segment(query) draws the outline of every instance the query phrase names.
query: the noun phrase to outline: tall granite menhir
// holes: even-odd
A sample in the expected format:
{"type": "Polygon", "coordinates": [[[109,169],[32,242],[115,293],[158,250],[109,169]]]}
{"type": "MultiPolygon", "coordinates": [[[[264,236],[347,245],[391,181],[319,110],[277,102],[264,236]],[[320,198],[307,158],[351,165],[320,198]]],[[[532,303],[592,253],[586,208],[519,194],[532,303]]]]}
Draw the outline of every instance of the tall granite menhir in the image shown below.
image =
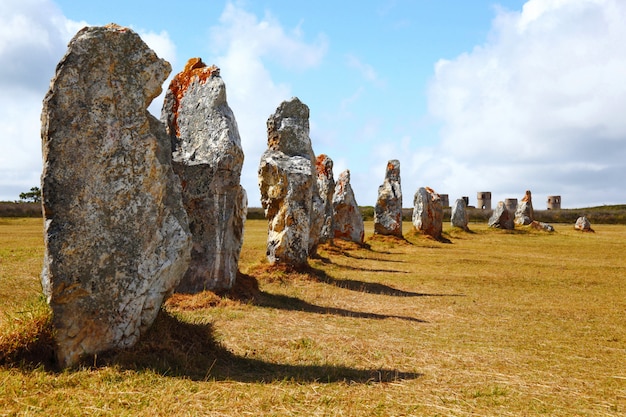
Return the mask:
{"type": "Polygon", "coordinates": [[[258,180],[262,203],[268,223],[267,257],[270,264],[283,264],[296,267],[306,265],[308,256],[314,251],[319,239],[323,220],[324,204],[318,193],[315,159],[309,135],[309,108],[295,97],[281,103],[274,114],[269,117],[267,122],[268,148],[261,157],[258,173],[258,180]]]}
{"type": "Polygon", "coordinates": [[[387,163],[384,182],[378,189],[378,198],[375,206],[374,219],[374,234],[388,235],[402,237],[402,195],[400,177],[400,162],[397,160],[391,160],[387,163]]]}
{"type": "Polygon", "coordinates": [[[216,66],[205,66],[200,58],[191,58],[184,69],[172,79],[164,101],[161,118],[171,139],[173,166],[181,181],[184,205],[189,219],[189,225],[193,238],[190,266],[177,288],[177,292],[196,293],[204,290],[230,289],[236,280],[239,257],[243,241],[243,231],[247,208],[247,199],[245,191],[239,183],[244,157],[237,125],[234,115],[227,102],[225,85],[216,66]]]}
{"type": "Polygon", "coordinates": [[[79,31],[69,44],[68,51],[59,64],[43,103],[42,120],[43,175],[42,182],[45,251],[42,286],[52,310],[58,362],[64,367],[76,364],[82,355],[132,346],[154,321],[164,299],[173,291],[189,265],[191,241],[186,214],[182,204],[180,183],[171,166],[171,146],[163,125],[147,112],[148,104],[161,93],[161,86],[171,69],[167,62],[159,58],[132,30],[112,24],[104,27],[88,27],[79,31]]]}

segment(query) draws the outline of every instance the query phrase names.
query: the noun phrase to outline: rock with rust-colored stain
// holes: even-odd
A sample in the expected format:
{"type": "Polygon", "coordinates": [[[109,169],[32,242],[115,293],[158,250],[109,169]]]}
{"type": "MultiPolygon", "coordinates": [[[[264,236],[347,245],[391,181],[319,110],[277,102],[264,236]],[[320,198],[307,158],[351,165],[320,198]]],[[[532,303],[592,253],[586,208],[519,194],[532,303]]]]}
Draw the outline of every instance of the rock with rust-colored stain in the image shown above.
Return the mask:
{"type": "Polygon", "coordinates": [[[324,204],[324,213],[320,236],[320,243],[331,241],[334,237],[334,214],[332,200],[335,188],[335,183],[333,173],[333,160],[325,154],[317,155],[316,161],[317,183],[320,196],[324,204]]]}
{"type": "Polygon", "coordinates": [[[337,238],[362,244],[364,240],[364,226],[363,219],[356,201],[354,193],[350,183],[350,171],[346,170],[339,174],[335,187],[333,198],[334,220],[334,237],[337,238]]]}
{"type": "Polygon", "coordinates": [[[376,234],[397,236],[402,238],[402,196],[400,176],[400,162],[397,160],[391,160],[387,163],[384,182],[378,189],[378,198],[375,206],[374,219],[374,233],[376,234]]]}
{"type": "Polygon", "coordinates": [[[318,243],[323,220],[324,206],[317,187],[315,159],[309,135],[309,108],[296,97],[280,104],[275,113],[269,117],[267,122],[268,148],[262,155],[258,171],[258,179],[261,196],[261,202],[268,220],[268,236],[266,256],[271,265],[279,263],[294,266],[306,265],[309,254],[314,253],[318,243]]]}
{"type": "Polygon", "coordinates": [[[468,225],[469,221],[469,216],[466,204],[464,199],[457,199],[451,210],[451,226],[460,228],[466,231],[469,231],[468,225]]]}
{"type": "Polygon", "coordinates": [[[161,117],[170,136],[174,171],[180,176],[183,192],[183,201],[188,217],[193,240],[190,266],[177,288],[177,292],[195,293],[207,290],[231,289],[235,282],[243,239],[243,232],[247,209],[246,192],[240,184],[244,155],[235,117],[227,102],[226,88],[218,67],[205,65],[200,58],[191,58],[184,69],[172,79],[164,100],[161,117]]]}
{"type": "Polygon", "coordinates": [[[160,94],[162,84],[171,70],[169,63],[159,58],[132,30],[112,24],[106,27],[85,27],[70,41],[66,55],[62,58],[43,103],[42,120],[42,140],[44,167],[42,177],[45,253],[42,280],[43,289],[52,310],[58,361],[64,367],[76,364],[81,356],[134,345],[153,322],[165,298],[171,294],[189,265],[191,242],[186,213],[182,204],[180,183],[171,166],[171,145],[163,125],[147,111],[149,103],[160,94]]]}
{"type": "Polygon", "coordinates": [[[428,235],[436,239],[440,239],[442,235],[443,221],[443,210],[440,197],[435,191],[428,187],[421,187],[416,192],[414,196],[414,207],[412,220],[414,228],[421,233],[428,235]]]}
{"type": "Polygon", "coordinates": [[[489,227],[504,229],[509,230],[514,230],[514,225],[513,216],[510,210],[506,206],[504,201],[500,201],[497,205],[492,214],[488,222],[489,227]]]}
{"type": "Polygon", "coordinates": [[[522,198],[515,211],[514,223],[518,225],[528,225],[532,223],[534,219],[534,213],[532,204],[532,200],[531,191],[527,190],[524,197],[522,198]]]}

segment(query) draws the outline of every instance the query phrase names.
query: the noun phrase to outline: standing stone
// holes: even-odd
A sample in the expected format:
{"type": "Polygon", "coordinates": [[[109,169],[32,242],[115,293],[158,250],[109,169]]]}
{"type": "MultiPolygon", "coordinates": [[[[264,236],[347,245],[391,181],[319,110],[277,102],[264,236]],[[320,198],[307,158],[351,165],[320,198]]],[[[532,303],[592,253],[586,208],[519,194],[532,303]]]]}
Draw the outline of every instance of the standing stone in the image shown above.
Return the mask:
{"type": "Polygon", "coordinates": [[[324,205],[324,213],[322,225],[320,233],[320,243],[331,241],[334,237],[334,213],[332,200],[335,188],[335,183],[333,173],[333,160],[325,154],[317,155],[316,161],[317,183],[320,197],[324,205]]]}
{"type": "Polygon", "coordinates": [[[514,222],[518,225],[528,225],[532,223],[534,219],[534,213],[532,203],[531,191],[527,190],[524,197],[522,199],[515,212],[515,217],[514,222]]]}
{"type": "Polygon", "coordinates": [[[171,69],[169,63],[161,59],[130,29],[111,24],[104,27],[85,27],[71,40],[66,55],[62,58],[43,103],[42,120],[42,141],[44,166],[42,180],[45,252],[42,280],[43,289],[52,310],[59,364],[64,367],[76,364],[82,355],[133,346],[153,322],[164,299],[171,294],[189,265],[191,241],[178,178],[172,170],[170,143],[163,125],[147,111],[148,105],[161,91],[161,86],[171,69]]]}
{"type": "Polygon", "coordinates": [[[353,190],[350,184],[350,171],[345,169],[339,176],[337,180],[333,197],[334,221],[335,225],[334,232],[334,237],[340,239],[355,242],[361,244],[364,240],[364,225],[361,213],[357,204],[353,190]]]}
{"type": "Polygon", "coordinates": [[[207,290],[230,289],[235,282],[243,239],[243,232],[247,209],[247,200],[245,191],[239,183],[244,157],[237,125],[234,115],[227,102],[226,89],[217,67],[207,67],[200,58],[191,58],[184,69],[172,79],[165,97],[161,116],[171,140],[173,167],[182,184],[183,201],[189,220],[189,226],[194,240],[189,268],[177,288],[178,292],[195,293],[207,290]]]}
{"type": "Polygon", "coordinates": [[[584,216],[577,218],[574,227],[577,231],[578,230],[586,232],[593,232],[594,230],[592,229],[590,221],[584,216]]]}
{"type": "Polygon", "coordinates": [[[461,199],[457,199],[451,211],[451,225],[462,229],[468,231],[469,216],[465,202],[465,200],[461,199]]]}
{"type": "Polygon", "coordinates": [[[267,257],[270,264],[284,264],[298,267],[306,264],[308,256],[318,243],[323,219],[323,203],[318,191],[315,173],[315,159],[309,135],[309,108],[296,97],[288,101],[284,101],[267,121],[268,148],[262,155],[258,171],[258,179],[262,203],[268,223],[267,257]]]}
{"type": "Polygon", "coordinates": [[[428,187],[422,187],[417,190],[414,196],[413,224],[416,230],[437,239],[442,238],[443,222],[443,210],[439,196],[435,191],[428,187]]]}
{"type": "Polygon", "coordinates": [[[397,236],[402,238],[402,196],[400,176],[400,162],[397,160],[390,160],[387,165],[384,182],[378,189],[378,198],[375,206],[374,219],[374,233],[376,234],[397,236]]]}
{"type": "Polygon", "coordinates": [[[505,229],[510,230],[514,230],[514,225],[513,218],[511,212],[507,208],[504,202],[500,201],[497,205],[490,218],[488,222],[489,227],[505,229]]]}

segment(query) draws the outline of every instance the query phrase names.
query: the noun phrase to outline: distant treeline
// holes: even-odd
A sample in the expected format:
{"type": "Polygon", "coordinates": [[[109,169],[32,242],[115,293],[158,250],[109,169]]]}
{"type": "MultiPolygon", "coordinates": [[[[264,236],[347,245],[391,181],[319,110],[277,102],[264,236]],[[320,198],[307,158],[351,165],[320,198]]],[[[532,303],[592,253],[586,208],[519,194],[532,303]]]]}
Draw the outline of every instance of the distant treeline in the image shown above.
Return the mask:
{"type": "MultiPolygon", "coordinates": [[[[610,205],[586,208],[574,209],[546,210],[534,210],[535,220],[549,223],[575,223],[578,217],[586,216],[592,224],[626,224],[626,204],[624,205],[610,205]]],[[[0,202],[0,217],[41,217],[41,203],[0,202]]],[[[487,222],[493,211],[477,209],[469,207],[468,211],[470,222],[487,222]]],[[[264,209],[257,207],[250,207],[248,211],[247,219],[264,219],[264,209]]],[[[365,221],[374,219],[374,206],[361,206],[360,210],[365,221]]],[[[413,208],[404,208],[402,218],[406,221],[411,221],[413,208]]],[[[444,221],[450,221],[450,208],[445,208],[444,213],[444,221]]]]}

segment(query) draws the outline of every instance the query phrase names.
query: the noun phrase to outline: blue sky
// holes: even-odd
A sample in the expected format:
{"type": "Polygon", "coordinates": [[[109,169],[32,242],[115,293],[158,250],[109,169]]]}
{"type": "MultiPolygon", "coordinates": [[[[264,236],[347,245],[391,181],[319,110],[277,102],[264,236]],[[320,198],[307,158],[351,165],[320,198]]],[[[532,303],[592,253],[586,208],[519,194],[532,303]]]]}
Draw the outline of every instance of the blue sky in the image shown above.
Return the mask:
{"type": "MultiPolygon", "coordinates": [[[[335,161],[334,176],[348,168],[359,205],[374,205],[388,159],[400,159],[404,206],[411,208],[415,191],[423,185],[449,195],[451,201],[466,195],[474,205],[477,191],[492,191],[494,201],[522,197],[527,188],[533,191],[535,209],[543,209],[548,195],[561,195],[566,208],[626,203],[626,82],[626,3],[619,0],[494,0],[332,1],[300,2],[278,0],[256,1],[142,1],[0,0],[0,200],[15,200],[20,192],[38,184],[41,167],[39,120],[42,98],[71,37],[84,25],[101,25],[113,22],[133,28],[159,55],[172,63],[174,76],[189,58],[198,56],[219,67],[227,88],[228,101],[237,119],[246,158],[241,178],[252,206],[260,206],[256,172],[266,141],[265,121],[282,101],[296,95],[311,108],[311,136],[314,152],[327,154],[335,161]]],[[[158,97],[149,109],[158,117],[162,99],[158,97]]]]}

